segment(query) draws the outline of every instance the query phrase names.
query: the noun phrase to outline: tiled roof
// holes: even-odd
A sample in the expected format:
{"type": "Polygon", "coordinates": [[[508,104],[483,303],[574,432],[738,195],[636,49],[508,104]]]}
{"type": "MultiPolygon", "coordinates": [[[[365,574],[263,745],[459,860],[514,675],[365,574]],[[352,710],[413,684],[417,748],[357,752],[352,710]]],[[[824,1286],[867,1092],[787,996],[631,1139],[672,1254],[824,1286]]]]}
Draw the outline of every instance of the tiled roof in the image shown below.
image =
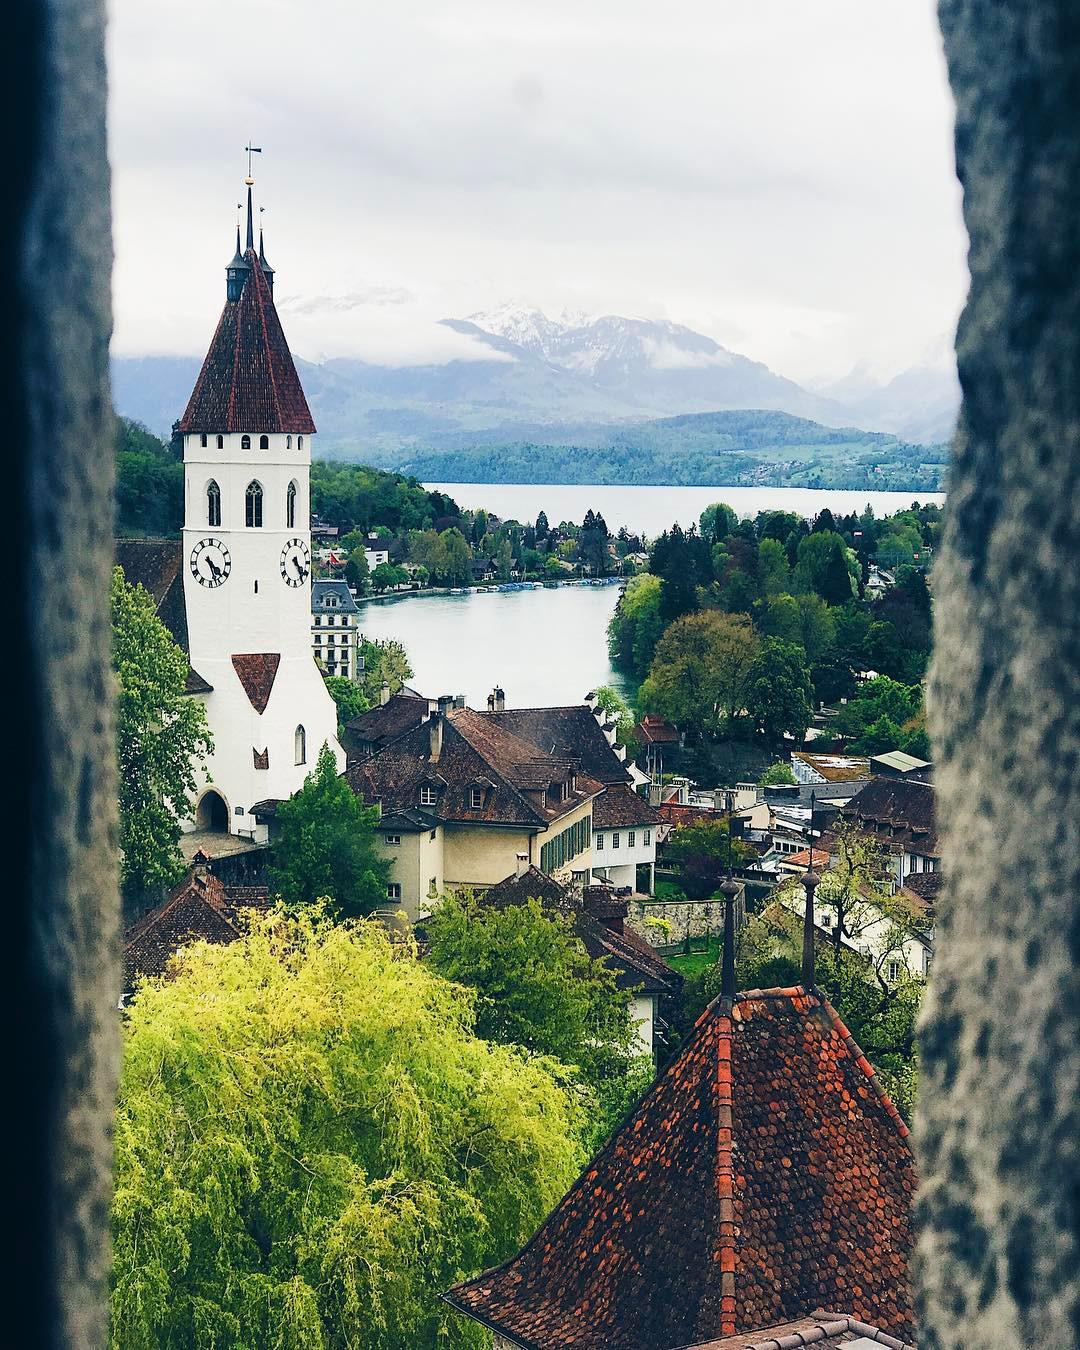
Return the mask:
{"type": "Polygon", "coordinates": [[[378,705],[351,719],[346,724],[344,730],[346,741],[350,745],[380,748],[405,732],[414,728],[428,717],[428,700],[400,693],[390,697],[387,703],[378,705]]]}
{"type": "Polygon", "coordinates": [[[820,1311],[803,1319],[681,1348],[679,1350],[797,1350],[801,1347],[815,1346],[819,1350],[835,1350],[863,1341],[881,1345],[890,1350],[914,1350],[914,1346],[848,1314],[820,1311]]]}
{"type": "Polygon", "coordinates": [[[938,844],[935,807],[935,791],[932,784],[904,778],[874,778],[840,809],[841,818],[871,832],[882,844],[906,847],[915,853],[927,856],[938,856],[938,844]]]}
{"type": "Polygon", "coordinates": [[[532,744],[543,752],[575,763],[582,772],[604,784],[626,783],[630,780],[629,771],[613,750],[590,709],[584,705],[514,709],[485,714],[519,738],[532,744]]]}
{"type": "Polygon", "coordinates": [[[939,869],[931,872],[911,872],[904,879],[904,887],[913,892],[932,907],[937,901],[944,883],[944,874],[939,869]]]}
{"type": "Polygon", "coordinates": [[[249,653],[232,655],[231,661],[249,700],[255,710],[261,715],[267,706],[275,681],[281,658],[279,653],[249,653]]]}
{"type": "MultiPolygon", "coordinates": [[[[189,643],[184,586],[182,541],[153,539],[143,540],[120,539],[115,542],[115,557],[129,585],[142,585],[153,598],[158,616],[182,651],[188,655],[189,643]]],[[[187,693],[211,692],[213,686],[189,667],[186,688],[187,693]]]]}
{"type": "Polygon", "coordinates": [[[554,879],[531,864],[520,874],[512,874],[489,888],[483,894],[484,903],[500,909],[526,904],[530,899],[537,899],[544,908],[567,914],[574,913],[574,906],[568,891],[554,879]]]}
{"type": "Polygon", "coordinates": [[[677,743],[679,739],[679,734],[676,728],[661,717],[648,713],[635,728],[637,739],[644,744],[654,743],[656,744],[677,743]]]}
{"type": "Polygon", "coordinates": [[[643,797],[626,784],[620,783],[607,787],[593,805],[593,829],[640,825],[646,826],[659,824],[664,818],[643,797]]]}
{"type": "Polygon", "coordinates": [[[431,759],[432,718],[384,746],[369,759],[355,763],[346,770],[346,779],[365,801],[381,803],[384,811],[399,811],[417,807],[420,786],[431,785],[438,792],[436,804],[428,808],[438,820],[475,824],[517,824],[543,828],[601,791],[601,784],[579,774],[576,789],[565,801],[551,803],[543,793],[550,783],[567,778],[573,766],[539,752],[534,746],[522,741],[488,718],[468,708],[453,709],[442,717],[442,745],[437,759],[431,759]],[[471,789],[485,787],[483,805],[475,810],[471,805],[471,789]]]}
{"type": "Polygon", "coordinates": [[[684,805],[673,802],[661,802],[656,809],[660,818],[674,826],[679,827],[695,824],[704,821],[716,821],[724,818],[722,814],[712,809],[688,805],[684,805]]]}
{"type": "Polygon", "coordinates": [[[123,952],[124,988],[131,989],[138,978],[163,974],[171,956],[183,946],[196,941],[224,944],[234,941],[241,935],[239,912],[246,908],[264,908],[268,903],[268,892],[264,887],[225,887],[219,879],[202,868],[196,868],[185,877],[164,902],[146,914],[125,932],[123,952]]]}
{"type": "Polygon", "coordinates": [[[186,409],[178,425],[182,433],[314,433],[316,429],[264,274],[253,249],[244,254],[250,270],[238,301],[227,301],[186,409]]]}
{"type": "Polygon", "coordinates": [[[911,1338],[912,1306],[907,1270],[915,1173],[905,1126],[843,1022],[822,995],[797,988],[740,993],[733,1003],[718,999],[705,1010],[679,1055],[525,1248],[504,1265],[457,1286],[445,1296],[451,1305],[531,1350],[668,1350],[804,1317],[808,1308],[838,1305],[896,1337],[911,1338]]]}

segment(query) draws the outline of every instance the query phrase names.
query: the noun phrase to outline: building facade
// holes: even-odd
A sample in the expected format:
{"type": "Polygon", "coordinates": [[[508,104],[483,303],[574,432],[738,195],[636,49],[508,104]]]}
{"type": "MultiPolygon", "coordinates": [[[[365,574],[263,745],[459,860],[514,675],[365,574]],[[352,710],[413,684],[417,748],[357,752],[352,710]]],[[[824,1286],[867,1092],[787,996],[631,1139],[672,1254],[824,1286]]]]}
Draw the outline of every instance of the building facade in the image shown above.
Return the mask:
{"type": "Polygon", "coordinates": [[[355,679],[362,673],[359,650],[358,606],[345,580],[313,580],[311,588],[311,635],[312,653],[316,661],[327,675],[355,679]]]}

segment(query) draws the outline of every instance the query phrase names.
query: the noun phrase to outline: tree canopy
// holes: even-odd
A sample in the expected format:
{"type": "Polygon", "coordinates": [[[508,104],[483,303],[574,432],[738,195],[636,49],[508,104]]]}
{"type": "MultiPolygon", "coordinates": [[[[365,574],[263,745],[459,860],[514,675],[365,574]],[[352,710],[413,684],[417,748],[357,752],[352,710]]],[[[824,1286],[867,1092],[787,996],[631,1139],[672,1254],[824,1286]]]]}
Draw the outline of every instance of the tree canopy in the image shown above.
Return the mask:
{"type": "Polygon", "coordinates": [[[203,705],[185,693],[189,663],[157,616],[153,598],[141,585],[132,587],[125,582],[122,568],[116,567],[111,584],[113,667],[118,679],[117,712],[117,740],[121,866],[122,885],[129,896],[177,882],[184,869],[179,847],[182,821],[189,817],[202,763],[213,747],[203,705]]]}
{"type": "Polygon", "coordinates": [[[185,1350],[192,1346],[390,1350],[486,1346],[486,1332],[450,1314],[437,1296],[453,1282],[509,1257],[530,1236],[580,1170],[583,1121],[578,1096],[555,1064],[477,1037],[473,991],[446,981],[371,923],[333,926],[312,915],[289,919],[275,913],[231,946],[195,945],[175,959],[173,978],[143,984],[126,1009],[122,1075],[117,1112],[110,1345],[116,1350],[185,1350]]]}
{"type": "Polygon", "coordinates": [[[750,674],[758,655],[759,643],[748,618],[713,610],[706,610],[680,617],[667,628],[656,647],[656,653],[639,695],[642,708],[662,715],[695,735],[717,732],[723,718],[733,719],[743,708],[750,674]]]}
{"type": "Polygon", "coordinates": [[[314,904],[318,900],[327,900],[336,914],[346,916],[370,914],[385,898],[390,864],[376,852],[374,841],[379,809],[366,806],[338,773],[334,753],[324,743],[315,768],[299,791],[277,808],[278,829],[271,853],[270,877],[273,888],[290,907],[314,904]]]}

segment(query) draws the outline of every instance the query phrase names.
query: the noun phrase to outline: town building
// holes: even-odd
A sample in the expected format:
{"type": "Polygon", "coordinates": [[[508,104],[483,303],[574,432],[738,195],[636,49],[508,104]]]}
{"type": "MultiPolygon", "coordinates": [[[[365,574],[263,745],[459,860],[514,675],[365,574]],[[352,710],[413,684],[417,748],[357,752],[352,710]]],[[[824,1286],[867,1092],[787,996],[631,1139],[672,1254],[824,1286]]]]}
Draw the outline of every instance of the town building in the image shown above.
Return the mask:
{"type": "Polygon", "coordinates": [[[870,763],[867,757],[832,754],[818,754],[802,751],[792,751],[790,757],[791,769],[797,783],[819,787],[823,785],[844,784],[868,779],[870,775],[870,763]]]}
{"type": "Polygon", "coordinates": [[[933,767],[931,763],[898,750],[895,750],[870,757],[870,772],[873,777],[912,778],[921,781],[930,781],[933,767]]]}
{"type": "Polygon", "coordinates": [[[446,889],[486,889],[515,871],[519,855],[564,884],[588,882],[592,864],[592,806],[604,787],[565,756],[543,752],[490,717],[463,706],[444,711],[434,711],[367,759],[359,759],[346,770],[346,781],[367,802],[381,806],[377,844],[392,863],[387,905],[404,910],[412,921],[429,910],[431,902],[446,889]]]}
{"type": "Polygon", "coordinates": [[[876,840],[892,859],[896,886],[905,885],[909,875],[936,871],[940,864],[934,785],[912,778],[875,778],[840,808],[839,819],[854,826],[876,840]]]}
{"type": "Polygon", "coordinates": [[[689,1347],[859,1345],[860,1336],[895,1348],[913,1341],[914,1310],[908,1272],[916,1175],[906,1126],[850,1032],[810,975],[807,986],[734,993],[734,951],[724,969],[724,991],[702,1014],[679,1054],[525,1247],[509,1261],[447,1291],[446,1302],[493,1332],[496,1346],[549,1350],[674,1350],[689,1347]]]}
{"type": "Polygon", "coordinates": [[[595,879],[608,882],[620,891],[652,895],[655,889],[655,869],[658,827],[664,822],[661,813],[626,784],[612,784],[600,795],[593,807],[593,875],[595,879]]]}
{"type": "Polygon", "coordinates": [[[348,584],[343,580],[314,580],[311,585],[311,633],[312,651],[316,661],[328,675],[356,679],[362,672],[359,650],[358,606],[348,584]]]}
{"type": "Polygon", "coordinates": [[[214,744],[188,829],[243,835],[257,843],[266,839],[266,825],[255,818],[255,804],[289,798],[302,784],[325,742],[344,765],[336,734],[336,709],[311,655],[311,549],[309,527],[309,472],[315,428],[273,300],[274,272],[266,258],[261,233],[258,252],[254,248],[252,182],[247,179],[247,245],[242,247],[238,228],[235,255],[226,268],[226,302],[189,402],[178,424],[184,459],[184,523],[181,541],[128,541],[117,553],[129,583],[151,578],[159,612],[189,657],[189,692],[204,704],[214,744]]]}

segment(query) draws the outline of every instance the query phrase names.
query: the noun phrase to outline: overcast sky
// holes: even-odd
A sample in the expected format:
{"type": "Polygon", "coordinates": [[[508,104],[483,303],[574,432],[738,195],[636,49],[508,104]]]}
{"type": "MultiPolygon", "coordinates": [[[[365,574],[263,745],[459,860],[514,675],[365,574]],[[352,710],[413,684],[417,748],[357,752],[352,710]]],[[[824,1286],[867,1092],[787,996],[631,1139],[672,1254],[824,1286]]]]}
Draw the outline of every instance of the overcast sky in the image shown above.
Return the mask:
{"type": "Polygon", "coordinates": [[[114,349],[120,353],[203,352],[221,307],[249,136],[265,149],[254,169],[286,330],[295,351],[311,359],[350,354],[395,365],[471,353],[466,340],[434,324],[513,299],[543,308],[666,318],[686,324],[798,380],[841,375],[860,360],[887,374],[947,351],[966,286],[965,248],[951,153],[952,113],[931,0],[260,0],[111,0],[110,65],[116,256],[114,349]]]}

